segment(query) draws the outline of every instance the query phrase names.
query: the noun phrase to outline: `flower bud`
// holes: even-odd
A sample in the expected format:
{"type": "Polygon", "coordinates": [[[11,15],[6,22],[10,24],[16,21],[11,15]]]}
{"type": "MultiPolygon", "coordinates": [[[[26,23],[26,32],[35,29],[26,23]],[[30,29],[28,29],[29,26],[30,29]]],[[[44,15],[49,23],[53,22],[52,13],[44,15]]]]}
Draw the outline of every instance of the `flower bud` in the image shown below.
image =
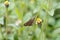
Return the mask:
{"type": "Polygon", "coordinates": [[[36,23],[40,24],[42,21],[40,18],[37,18],[36,21],[36,23]]]}
{"type": "Polygon", "coordinates": [[[6,1],[4,3],[6,7],[9,7],[10,2],[6,1]]]}

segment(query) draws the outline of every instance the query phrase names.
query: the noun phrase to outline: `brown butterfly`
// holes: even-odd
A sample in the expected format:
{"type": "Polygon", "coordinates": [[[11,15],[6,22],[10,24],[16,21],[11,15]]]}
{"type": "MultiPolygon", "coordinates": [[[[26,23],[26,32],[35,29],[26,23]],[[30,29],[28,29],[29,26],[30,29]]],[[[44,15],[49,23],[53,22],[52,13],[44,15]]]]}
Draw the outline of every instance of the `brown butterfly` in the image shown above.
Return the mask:
{"type": "MultiPolygon", "coordinates": [[[[25,26],[32,26],[34,22],[35,18],[30,19],[28,22],[27,22],[23,25],[25,26]]],[[[39,22],[41,23],[36,23],[39,25],[41,25],[42,21],[39,22]]]]}
{"type": "Polygon", "coordinates": [[[31,26],[33,23],[35,18],[30,19],[28,22],[27,22],[23,25],[25,26],[31,26]]]}

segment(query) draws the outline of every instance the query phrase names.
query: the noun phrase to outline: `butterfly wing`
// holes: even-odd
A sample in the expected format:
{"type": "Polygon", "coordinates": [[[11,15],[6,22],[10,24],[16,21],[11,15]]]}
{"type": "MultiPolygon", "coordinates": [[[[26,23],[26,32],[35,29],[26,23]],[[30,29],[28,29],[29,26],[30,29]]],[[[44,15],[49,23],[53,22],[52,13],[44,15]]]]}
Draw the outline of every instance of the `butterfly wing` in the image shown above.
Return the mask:
{"type": "Polygon", "coordinates": [[[34,20],[34,19],[35,18],[31,19],[27,22],[23,25],[25,26],[31,26],[33,24],[34,20]]]}

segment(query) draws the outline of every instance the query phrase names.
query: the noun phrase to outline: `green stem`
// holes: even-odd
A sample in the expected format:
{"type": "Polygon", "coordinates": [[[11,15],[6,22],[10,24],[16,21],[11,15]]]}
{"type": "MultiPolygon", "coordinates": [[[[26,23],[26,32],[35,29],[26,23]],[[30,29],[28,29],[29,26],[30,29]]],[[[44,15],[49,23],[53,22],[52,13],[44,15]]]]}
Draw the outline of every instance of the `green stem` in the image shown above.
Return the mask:
{"type": "Polygon", "coordinates": [[[4,18],[4,23],[6,34],[6,40],[7,40],[7,30],[8,18],[8,8],[6,6],[6,12],[4,18]]]}

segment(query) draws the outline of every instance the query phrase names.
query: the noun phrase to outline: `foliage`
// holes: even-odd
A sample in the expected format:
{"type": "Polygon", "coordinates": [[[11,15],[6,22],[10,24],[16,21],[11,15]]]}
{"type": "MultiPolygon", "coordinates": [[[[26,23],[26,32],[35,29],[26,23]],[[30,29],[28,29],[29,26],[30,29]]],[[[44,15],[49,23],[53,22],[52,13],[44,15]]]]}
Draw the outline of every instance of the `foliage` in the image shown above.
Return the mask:
{"type": "MultiPolygon", "coordinates": [[[[7,1],[11,3],[7,5],[9,5],[7,8],[6,5],[3,3],[7,0],[0,0],[0,40],[60,40],[60,30],[59,32],[60,28],[60,0],[9,0],[7,1]],[[37,19],[36,21],[37,17],[41,19],[43,21],[39,24],[40,23],[36,23],[37,19]],[[31,19],[33,20],[32,25],[29,26],[28,24],[32,21],[28,21],[31,19]],[[26,26],[24,25],[26,22],[27,25],[26,26]]],[[[40,22],[39,20],[38,22],[40,22]]]]}

